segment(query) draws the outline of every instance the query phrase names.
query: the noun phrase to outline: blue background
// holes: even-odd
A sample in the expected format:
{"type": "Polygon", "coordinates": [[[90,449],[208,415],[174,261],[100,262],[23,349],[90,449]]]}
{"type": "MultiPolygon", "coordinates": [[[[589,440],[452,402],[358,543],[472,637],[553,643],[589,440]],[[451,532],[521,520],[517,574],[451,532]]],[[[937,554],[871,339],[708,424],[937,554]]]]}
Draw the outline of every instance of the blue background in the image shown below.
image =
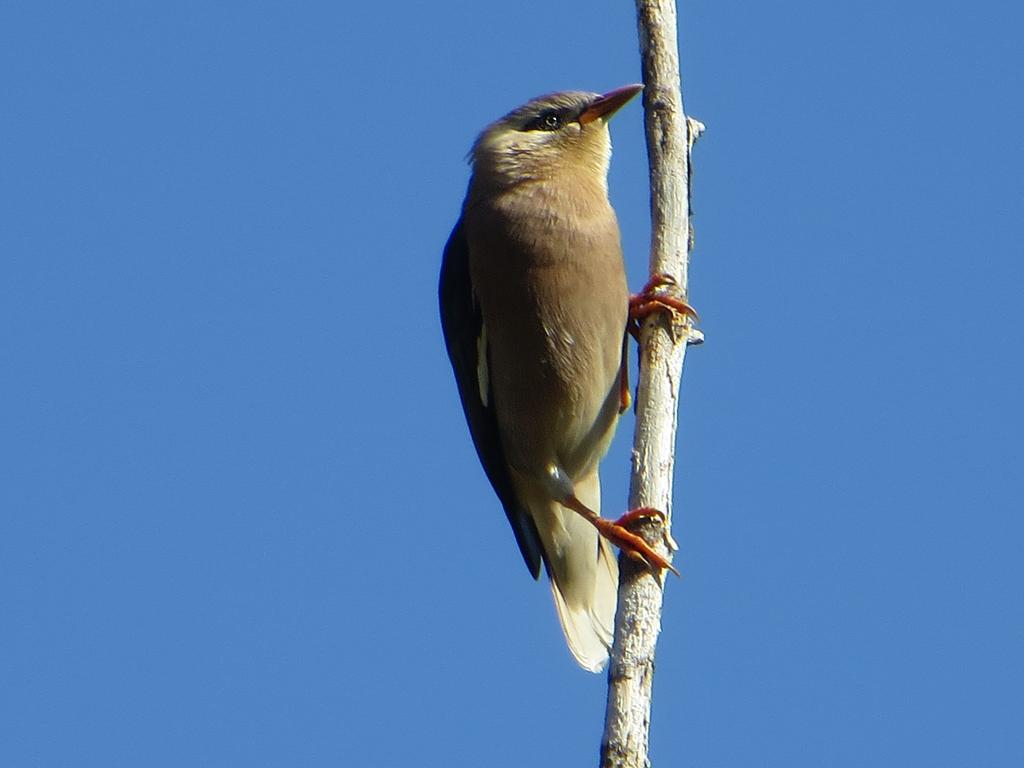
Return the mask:
{"type": "MultiPolygon", "coordinates": [[[[29,2],[0,7],[0,764],[7,766],[569,766],[595,763],[604,707],[604,678],[577,670],[565,650],[546,587],[531,582],[469,442],[436,321],[436,271],[469,174],[462,158],[483,124],[538,93],[571,87],[603,91],[640,78],[631,2],[406,3],[29,2]]],[[[682,579],[669,581],[656,682],[651,758],[659,766],[1024,765],[1024,628],[1021,507],[1022,71],[1018,2],[699,2],[681,6],[685,106],[709,126],[695,153],[696,247],[690,285],[709,342],[687,356],[674,509],[682,579]]],[[[648,243],[646,161],[638,103],[616,117],[611,184],[634,288],[644,281],[648,243]]],[[[604,467],[606,516],[624,509],[632,422],[626,419],[604,467]]]]}

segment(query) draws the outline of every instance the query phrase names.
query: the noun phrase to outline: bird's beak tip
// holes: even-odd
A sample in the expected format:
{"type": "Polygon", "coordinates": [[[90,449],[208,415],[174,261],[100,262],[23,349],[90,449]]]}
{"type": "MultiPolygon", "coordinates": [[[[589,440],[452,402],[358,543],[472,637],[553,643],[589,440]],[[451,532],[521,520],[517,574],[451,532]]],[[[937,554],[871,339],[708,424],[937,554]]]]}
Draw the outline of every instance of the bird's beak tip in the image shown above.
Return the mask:
{"type": "Polygon", "coordinates": [[[579,115],[579,122],[584,125],[599,118],[609,118],[643,89],[643,84],[630,84],[610,91],[598,97],[579,115]]]}

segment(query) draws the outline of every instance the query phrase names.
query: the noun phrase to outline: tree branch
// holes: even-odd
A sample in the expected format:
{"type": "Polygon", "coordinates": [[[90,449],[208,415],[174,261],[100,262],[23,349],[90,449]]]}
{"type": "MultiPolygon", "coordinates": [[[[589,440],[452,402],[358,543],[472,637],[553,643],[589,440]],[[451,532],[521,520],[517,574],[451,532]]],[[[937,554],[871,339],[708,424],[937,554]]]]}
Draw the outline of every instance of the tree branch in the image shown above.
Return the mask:
{"type": "MultiPolygon", "coordinates": [[[[691,243],[689,192],[691,146],[705,126],[684,115],[681,93],[674,0],[636,0],[643,78],[645,123],[650,169],[652,230],[650,273],[671,275],[684,298],[687,292],[689,251],[691,243]]],[[[664,524],[654,518],[640,530],[648,542],[664,554],[676,548],[670,534],[670,523],[677,413],[682,370],[687,344],[702,342],[703,336],[685,318],[680,326],[668,313],[655,313],[644,322],[640,342],[640,371],[636,403],[636,418],[629,508],[651,506],[667,513],[664,524]]],[[[647,768],[650,764],[647,758],[655,650],[659,629],[664,585],[634,560],[620,555],[620,579],[614,641],[609,669],[609,689],[601,757],[601,768],[647,768]]]]}

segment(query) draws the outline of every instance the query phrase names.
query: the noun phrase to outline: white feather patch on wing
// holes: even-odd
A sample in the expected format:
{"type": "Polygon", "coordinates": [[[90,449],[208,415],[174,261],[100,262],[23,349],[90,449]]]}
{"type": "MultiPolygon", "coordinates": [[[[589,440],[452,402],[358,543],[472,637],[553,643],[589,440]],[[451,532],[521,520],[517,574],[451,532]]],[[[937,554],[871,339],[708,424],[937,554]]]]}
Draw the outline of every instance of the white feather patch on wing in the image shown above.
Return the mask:
{"type": "Polygon", "coordinates": [[[486,408],[488,405],[489,381],[489,376],[487,348],[487,339],[486,326],[481,322],[480,331],[477,341],[477,379],[479,394],[482,403],[486,408]]]}

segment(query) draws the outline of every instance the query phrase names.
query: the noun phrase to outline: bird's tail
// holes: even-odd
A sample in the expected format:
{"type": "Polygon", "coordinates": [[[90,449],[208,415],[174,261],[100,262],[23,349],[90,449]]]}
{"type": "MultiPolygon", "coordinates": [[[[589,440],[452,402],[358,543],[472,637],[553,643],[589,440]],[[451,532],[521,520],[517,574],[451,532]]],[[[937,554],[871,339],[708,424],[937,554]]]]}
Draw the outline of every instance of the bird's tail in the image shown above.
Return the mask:
{"type": "MultiPolygon", "coordinates": [[[[581,666],[589,671],[598,672],[605,666],[612,641],[618,582],[618,567],[612,548],[598,533],[594,526],[574,511],[552,502],[544,513],[534,515],[545,551],[555,605],[570,651],[581,666]]],[[[600,482],[596,471],[582,481],[575,484],[576,497],[596,513],[600,511],[600,482]]]]}

